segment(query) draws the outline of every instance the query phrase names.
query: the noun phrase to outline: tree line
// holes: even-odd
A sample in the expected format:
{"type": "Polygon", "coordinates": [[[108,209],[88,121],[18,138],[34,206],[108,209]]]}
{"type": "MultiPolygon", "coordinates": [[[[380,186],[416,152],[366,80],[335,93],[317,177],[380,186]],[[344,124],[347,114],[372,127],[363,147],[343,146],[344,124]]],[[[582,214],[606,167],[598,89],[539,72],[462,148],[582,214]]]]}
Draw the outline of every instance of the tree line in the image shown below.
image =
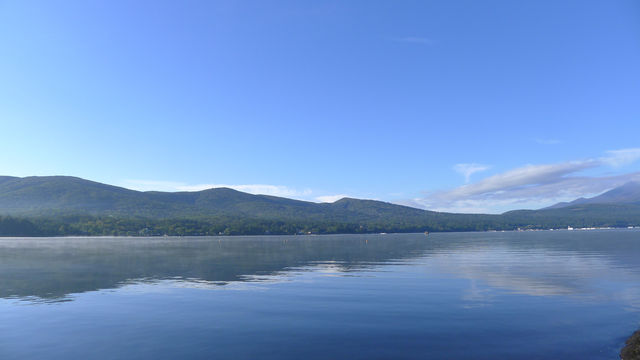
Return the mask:
{"type": "Polygon", "coordinates": [[[347,234],[388,232],[389,233],[473,231],[564,228],[568,226],[579,227],[623,227],[640,225],[637,216],[596,218],[598,217],[544,216],[518,213],[510,215],[490,216],[446,216],[430,219],[404,219],[394,218],[351,221],[317,220],[300,218],[284,219],[262,219],[227,216],[162,219],[153,219],[138,217],[71,215],[47,217],[22,217],[0,216],[0,236],[186,236],[241,235],[256,235],[333,234],[342,233],[347,234]]]}

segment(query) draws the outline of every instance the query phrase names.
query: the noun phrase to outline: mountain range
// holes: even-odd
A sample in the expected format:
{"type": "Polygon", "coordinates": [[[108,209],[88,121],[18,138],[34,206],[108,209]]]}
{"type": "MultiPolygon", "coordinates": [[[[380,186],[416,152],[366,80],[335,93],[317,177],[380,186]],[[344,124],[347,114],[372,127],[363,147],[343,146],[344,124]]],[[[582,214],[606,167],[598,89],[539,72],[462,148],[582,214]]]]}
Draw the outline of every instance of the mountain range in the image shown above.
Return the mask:
{"type": "Polygon", "coordinates": [[[591,198],[582,198],[582,197],[570,202],[560,202],[545,209],[553,209],[569,207],[577,205],[594,204],[627,204],[640,203],[640,183],[636,182],[629,182],[621,186],[608,191],[598,196],[591,198]]]}
{"type": "Polygon", "coordinates": [[[552,228],[572,226],[640,226],[640,183],[629,183],[590,199],[580,199],[567,203],[560,203],[545,209],[511,211],[500,215],[478,214],[460,214],[429,211],[380,201],[344,198],[333,203],[317,203],[272,196],[250,194],[227,188],[216,188],[193,192],[142,192],[68,176],[20,177],[1,176],[0,181],[0,235],[164,235],[266,234],[384,232],[502,230],[522,228],[552,228]]]}

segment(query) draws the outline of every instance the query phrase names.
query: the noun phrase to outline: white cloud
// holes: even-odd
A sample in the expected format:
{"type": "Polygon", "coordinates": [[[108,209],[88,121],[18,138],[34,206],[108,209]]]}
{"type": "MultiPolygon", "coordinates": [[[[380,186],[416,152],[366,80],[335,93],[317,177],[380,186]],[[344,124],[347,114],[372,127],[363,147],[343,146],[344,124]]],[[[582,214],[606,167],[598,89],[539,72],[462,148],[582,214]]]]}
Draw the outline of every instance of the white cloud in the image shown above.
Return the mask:
{"type": "Polygon", "coordinates": [[[188,184],[180,182],[147,180],[126,180],[118,185],[131,189],[141,191],[163,191],[167,192],[194,191],[199,191],[214,188],[229,188],[247,193],[292,198],[307,201],[331,203],[346,197],[351,197],[346,194],[327,195],[312,197],[314,192],[310,189],[305,189],[301,190],[279,185],[259,184],[188,184]]]}
{"type": "Polygon", "coordinates": [[[344,194],[336,194],[338,195],[333,195],[319,196],[315,198],[316,201],[326,203],[332,203],[336,201],[349,196],[344,194]]]}
{"type": "MultiPolygon", "coordinates": [[[[400,204],[440,211],[484,213],[497,213],[520,208],[538,208],[548,206],[561,201],[570,201],[580,197],[594,196],[630,181],[640,181],[640,172],[602,176],[586,176],[582,171],[592,169],[605,168],[614,169],[640,160],[640,147],[607,151],[602,157],[551,164],[526,165],[487,177],[481,180],[448,190],[431,192],[419,198],[396,201],[400,204]]],[[[254,194],[262,194],[321,202],[334,202],[349,195],[341,194],[317,196],[309,189],[297,189],[281,185],[259,184],[188,184],[179,182],[140,180],[126,180],[121,186],[132,189],[144,191],[195,191],[213,188],[225,187],[254,194]]],[[[473,174],[489,169],[487,165],[471,163],[454,165],[454,169],[464,176],[468,181],[473,174]]]]}
{"type": "Polygon", "coordinates": [[[167,192],[181,191],[177,189],[185,184],[182,183],[166,181],[143,180],[135,179],[128,179],[117,185],[130,189],[141,191],[169,191],[167,192]]]}
{"type": "Polygon", "coordinates": [[[501,212],[518,208],[539,208],[563,201],[570,201],[580,197],[594,196],[630,181],[640,181],[640,172],[606,176],[582,176],[578,174],[584,170],[608,166],[617,167],[630,164],[640,159],[640,149],[634,148],[608,151],[604,157],[552,164],[536,165],[527,165],[500,173],[471,184],[467,184],[450,190],[432,192],[423,197],[403,202],[432,210],[455,212],[501,212]]]}
{"type": "Polygon", "coordinates": [[[606,152],[606,156],[599,159],[602,162],[615,167],[618,167],[630,164],[640,159],[640,148],[630,148],[628,149],[614,150],[606,152]]]}
{"type": "Polygon", "coordinates": [[[236,190],[253,194],[258,194],[285,197],[290,197],[297,198],[311,195],[312,191],[308,189],[302,190],[294,189],[284,186],[279,185],[257,184],[187,184],[178,182],[143,180],[126,180],[122,186],[131,189],[142,191],[167,191],[171,192],[182,191],[199,191],[214,188],[230,188],[236,190]]]}
{"type": "Polygon", "coordinates": [[[506,189],[512,189],[530,185],[542,185],[546,183],[553,182],[565,175],[589,168],[598,166],[597,162],[591,160],[545,165],[528,165],[491,176],[475,183],[462,186],[448,192],[448,196],[460,198],[469,197],[482,194],[502,191],[506,189]]]}
{"type": "Polygon", "coordinates": [[[478,172],[484,171],[490,168],[489,166],[480,164],[472,163],[463,163],[454,165],[453,169],[457,172],[461,174],[465,177],[465,182],[469,182],[471,174],[478,172]]]}
{"type": "Polygon", "coordinates": [[[258,194],[285,197],[302,197],[310,195],[312,193],[310,189],[301,190],[293,189],[285,186],[262,184],[242,184],[238,185],[230,184],[202,184],[198,185],[189,185],[181,186],[178,191],[198,191],[213,188],[230,188],[236,190],[253,194],[258,194]]]}

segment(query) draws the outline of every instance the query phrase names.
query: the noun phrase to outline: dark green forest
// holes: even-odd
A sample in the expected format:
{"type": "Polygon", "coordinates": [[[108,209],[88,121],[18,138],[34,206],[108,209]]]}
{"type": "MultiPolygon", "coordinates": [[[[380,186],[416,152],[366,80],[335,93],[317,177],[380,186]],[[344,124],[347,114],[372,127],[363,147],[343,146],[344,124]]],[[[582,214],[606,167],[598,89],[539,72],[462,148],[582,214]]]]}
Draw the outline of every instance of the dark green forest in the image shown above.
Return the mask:
{"type": "Polygon", "coordinates": [[[560,228],[573,227],[617,227],[640,226],[640,202],[576,204],[558,208],[512,211],[500,215],[447,213],[430,211],[378,201],[345,198],[333,203],[315,203],[263,195],[254,195],[223,188],[212,189],[196,192],[140,192],[71,177],[30,177],[26,178],[0,177],[0,236],[65,236],[74,235],[97,236],[180,236],[229,235],[366,233],[475,231],[560,228]]]}
{"type": "Polygon", "coordinates": [[[424,232],[474,231],[564,228],[568,226],[577,227],[617,227],[640,226],[640,211],[636,207],[634,216],[628,212],[618,215],[601,207],[596,209],[584,209],[573,214],[561,213],[554,211],[521,211],[498,215],[475,215],[445,216],[429,219],[393,219],[377,218],[359,221],[321,221],[299,217],[279,220],[248,218],[235,216],[153,219],[137,217],[129,217],[74,215],[20,218],[7,216],[0,217],[0,236],[68,236],[72,235],[97,236],[160,236],[164,235],[179,236],[293,234],[381,233],[424,232]]]}

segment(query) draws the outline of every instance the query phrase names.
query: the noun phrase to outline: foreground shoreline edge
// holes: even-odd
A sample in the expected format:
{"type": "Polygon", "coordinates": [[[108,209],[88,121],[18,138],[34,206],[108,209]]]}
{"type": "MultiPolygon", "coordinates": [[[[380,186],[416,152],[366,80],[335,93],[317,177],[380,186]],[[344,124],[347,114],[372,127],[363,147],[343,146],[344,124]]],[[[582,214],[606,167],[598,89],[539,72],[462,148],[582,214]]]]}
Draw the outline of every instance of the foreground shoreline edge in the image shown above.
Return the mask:
{"type": "Polygon", "coordinates": [[[640,360],[640,330],[636,330],[625,342],[625,347],[621,350],[620,355],[621,360],[640,360]]]}

